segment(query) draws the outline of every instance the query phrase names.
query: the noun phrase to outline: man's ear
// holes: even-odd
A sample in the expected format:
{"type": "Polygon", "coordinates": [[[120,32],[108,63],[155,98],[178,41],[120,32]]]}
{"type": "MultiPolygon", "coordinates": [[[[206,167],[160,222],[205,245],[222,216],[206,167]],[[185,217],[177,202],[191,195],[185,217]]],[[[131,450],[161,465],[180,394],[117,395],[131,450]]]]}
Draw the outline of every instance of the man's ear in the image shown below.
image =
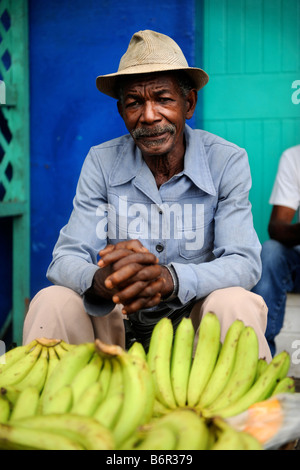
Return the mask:
{"type": "Polygon", "coordinates": [[[197,91],[196,89],[191,89],[186,98],[187,111],[186,112],[186,119],[191,119],[194,113],[197,103],[198,96],[197,91]]]}
{"type": "Polygon", "coordinates": [[[119,113],[122,118],[123,118],[123,108],[122,104],[120,100],[119,99],[117,103],[118,111],[119,113]]]}

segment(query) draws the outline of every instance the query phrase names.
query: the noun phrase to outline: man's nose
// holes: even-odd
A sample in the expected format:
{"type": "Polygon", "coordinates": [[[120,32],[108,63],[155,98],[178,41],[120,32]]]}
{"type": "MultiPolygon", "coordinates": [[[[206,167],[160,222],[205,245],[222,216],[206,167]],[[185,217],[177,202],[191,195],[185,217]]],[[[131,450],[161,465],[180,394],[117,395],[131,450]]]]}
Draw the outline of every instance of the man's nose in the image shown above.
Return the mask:
{"type": "Polygon", "coordinates": [[[151,101],[146,101],[143,107],[143,111],[142,118],[143,122],[150,124],[156,121],[158,121],[162,118],[158,112],[157,107],[155,103],[151,101]]]}

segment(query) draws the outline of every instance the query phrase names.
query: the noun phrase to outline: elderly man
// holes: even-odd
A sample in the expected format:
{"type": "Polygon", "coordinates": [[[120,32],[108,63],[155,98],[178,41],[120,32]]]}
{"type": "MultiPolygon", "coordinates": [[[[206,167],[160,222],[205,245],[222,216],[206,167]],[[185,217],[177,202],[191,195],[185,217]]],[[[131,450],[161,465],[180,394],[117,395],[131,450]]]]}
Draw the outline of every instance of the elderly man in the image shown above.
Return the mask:
{"type": "Polygon", "coordinates": [[[79,180],[72,214],[66,226],[61,230],[47,275],[54,285],[41,290],[32,301],[24,324],[24,344],[39,336],[58,337],[74,343],[92,341],[95,337],[127,348],[136,338],[147,348],[154,325],[164,316],[171,318],[175,329],[183,316],[191,316],[196,333],[204,313],[214,311],[220,319],[222,341],[230,324],[237,318],[254,327],[259,341],[260,356],[270,360],[270,352],[264,335],[268,310],[261,296],[249,292],[261,275],[260,245],[253,226],[251,208],[248,198],[251,181],[247,153],[235,145],[205,131],[191,129],[186,123],[193,115],[197,102],[197,93],[208,81],[208,76],[203,70],[189,66],[179,46],[170,37],[147,29],[133,35],[116,73],[97,77],[97,86],[100,91],[116,99],[118,108],[129,134],[92,148],[84,162],[79,180]]]}

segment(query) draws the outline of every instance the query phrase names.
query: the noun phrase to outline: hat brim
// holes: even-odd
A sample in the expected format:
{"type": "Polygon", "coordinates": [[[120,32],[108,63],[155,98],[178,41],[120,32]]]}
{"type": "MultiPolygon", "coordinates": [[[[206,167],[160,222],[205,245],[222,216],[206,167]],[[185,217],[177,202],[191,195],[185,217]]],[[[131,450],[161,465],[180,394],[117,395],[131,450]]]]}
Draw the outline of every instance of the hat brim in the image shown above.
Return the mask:
{"type": "Polygon", "coordinates": [[[99,76],[96,79],[96,85],[99,91],[113,98],[118,99],[116,84],[117,80],[121,77],[127,77],[131,75],[150,74],[148,73],[183,71],[187,73],[191,78],[194,84],[197,91],[198,91],[206,85],[209,80],[208,74],[203,70],[199,68],[193,67],[175,67],[171,65],[161,64],[156,67],[152,64],[144,64],[142,65],[138,65],[133,67],[129,67],[121,72],[118,72],[110,74],[99,76]]]}

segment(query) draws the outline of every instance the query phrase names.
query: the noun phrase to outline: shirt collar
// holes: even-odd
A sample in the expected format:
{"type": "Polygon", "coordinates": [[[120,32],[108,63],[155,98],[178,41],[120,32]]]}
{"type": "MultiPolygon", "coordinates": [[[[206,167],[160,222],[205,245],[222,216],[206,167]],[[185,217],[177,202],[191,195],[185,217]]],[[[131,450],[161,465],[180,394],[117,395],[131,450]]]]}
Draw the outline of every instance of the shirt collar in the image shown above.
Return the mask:
{"type": "Polygon", "coordinates": [[[201,131],[191,129],[187,124],[185,128],[186,145],[185,160],[183,174],[189,177],[198,188],[211,195],[216,195],[216,190],[213,181],[208,161],[206,150],[201,137],[201,131]]]}
{"type": "MultiPolygon", "coordinates": [[[[182,173],[192,180],[195,185],[203,191],[211,195],[215,195],[216,191],[213,182],[208,162],[205,148],[201,138],[201,133],[193,130],[187,124],[185,127],[186,147],[184,169],[182,173]]],[[[136,185],[139,185],[139,181],[146,188],[148,184],[149,192],[152,192],[149,183],[144,182],[147,175],[150,171],[143,159],[140,151],[135,145],[131,136],[127,135],[122,151],[118,155],[109,178],[109,184],[112,186],[118,186],[124,184],[134,178],[136,179],[136,185]]]]}

